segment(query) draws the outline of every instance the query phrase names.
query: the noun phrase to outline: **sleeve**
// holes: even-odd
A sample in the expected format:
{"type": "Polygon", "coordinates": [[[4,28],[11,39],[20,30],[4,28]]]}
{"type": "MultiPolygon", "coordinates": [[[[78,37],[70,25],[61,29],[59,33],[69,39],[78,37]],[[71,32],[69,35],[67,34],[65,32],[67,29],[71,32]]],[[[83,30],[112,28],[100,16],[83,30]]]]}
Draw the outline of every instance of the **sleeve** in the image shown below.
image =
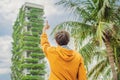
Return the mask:
{"type": "Polygon", "coordinates": [[[46,57],[48,56],[47,51],[50,46],[50,43],[48,42],[48,38],[46,33],[42,33],[44,34],[41,34],[41,43],[40,41],[42,48],[42,49],[46,57]]]}
{"type": "Polygon", "coordinates": [[[78,73],[78,80],[87,80],[87,78],[86,73],[87,73],[84,65],[84,61],[82,57],[81,55],[81,57],[79,66],[78,73]]]}

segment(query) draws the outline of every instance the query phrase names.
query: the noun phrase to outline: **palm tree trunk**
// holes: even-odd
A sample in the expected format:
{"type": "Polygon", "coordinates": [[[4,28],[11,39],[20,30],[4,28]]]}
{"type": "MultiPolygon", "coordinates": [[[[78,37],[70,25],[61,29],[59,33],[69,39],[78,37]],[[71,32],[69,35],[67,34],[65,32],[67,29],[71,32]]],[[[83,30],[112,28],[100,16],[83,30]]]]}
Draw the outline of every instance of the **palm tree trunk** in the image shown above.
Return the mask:
{"type": "Polygon", "coordinates": [[[120,80],[120,57],[118,57],[118,77],[120,80]]]}
{"type": "Polygon", "coordinates": [[[112,71],[113,75],[113,80],[117,80],[117,73],[115,69],[115,63],[114,59],[115,61],[114,56],[113,50],[108,39],[105,40],[105,45],[107,50],[107,54],[109,61],[112,71]]]}
{"type": "Polygon", "coordinates": [[[118,56],[118,60],[119,70],[120,72],[120,56],[118,56]]]}

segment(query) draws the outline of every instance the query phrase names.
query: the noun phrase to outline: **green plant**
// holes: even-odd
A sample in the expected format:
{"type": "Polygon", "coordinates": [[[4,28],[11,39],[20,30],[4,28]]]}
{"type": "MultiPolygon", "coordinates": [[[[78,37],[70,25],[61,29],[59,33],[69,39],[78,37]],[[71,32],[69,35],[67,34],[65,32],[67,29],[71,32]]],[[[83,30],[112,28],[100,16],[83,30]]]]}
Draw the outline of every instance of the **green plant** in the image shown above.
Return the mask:
{"type": "Polygon", "coordinates": [[[39,59],[34,58],[36,59],[32,58],[29,58],[25,59],[25,62],[28,63],[38,63],[39,59]]]}
{"type": "Polygon", "coordinates": [[[42,75],[46,73],[44,70],[30,70],[30,73],[34,75],[38,75],[36,74],[42,75]]]}
{"type": "Polygon", "coordinates": [[[26,76],[22,76],[24,77],[20,80],[44,80],[44,78],[39,76],[35,76],[28,75],[26,76]]]}
{"type": "MultiPolygon", "coordinates": [[[[70,32],[72,37],[74,38],[75,48],[80,52],[85,59],[85,60],[89,60],[84,62],[90,62],[93,58],[95,56],[102,56],[102,58],[106,58],[105,61],[104,61],[100,64],[105,66],[101,68],[101,66],[95,67],[93,68],[99,69],[95,76],[90,76],[88,77],[92,77],[93,80],[95,79],[95,80],[99,78],[99,76],[102,72],[102,76],[107,76],[111,77],[111,72],[112,70],[113,78],[115,80],[117,80],[117,73],[119,73],[120,71],[120,62],[118,61],[119,55],[118,57],[120,44],[119,38],[120,36],[120,12],[118,4],[115,4],[120,2],[116,0],[78,0],[68,0],[70,1],[64,0],[59,0],[61,1],[56,4],[61,5],[61,3],[64,7],[65,8],[69,9],[70,13],[72,13],[77,17],[76,21],[67,21],[60,24],[52,31],[55,31],[61,29],[65,29],[70,32]],[[105,55],[101,55],[103,54],[102,52],[98,55],[97,51],[96,53],[96,48],[99,48],[100,50],[104,48],[106,51],[105,55]],[[87,46],[86,49],[81,49],[86,43],[83,42],[88,40],[89,41],[88,44],[91,44],[91,46],[87,46]],[[105,68],[111,66],[111,71],[109,70],[106,72],[110,72],[105,74],[104,75],[105,68]],[[109,61],[109,66],[105,64],[109,61]],[[82,16],[82,20],[81,18],[82,16]],[[92,50],[92,54],[91,52],[92,50]],[[85,53],[86,51],[86,55],[85,53]],[[116,69],[117,67],[117,71],[116,69]],[[97,54],[94,54],[95,53],[97,54]],[[100,72],[101,70],[101,73],[100,72]]],[[[89,65],[86,66],[89,68],[89,65]]],[[[99,64],[98,62],[97,66],[99,64]]],[[[94,75],[94,70],[93,73],[94,75]]],[[[99,60],[101,60],[100,58],[99,60]]]]}
{"type": "Polygon", "coordinates": [[[39,36],[42,31],[43,23],[43,13],[44,15],[43,9],[30,7],[26,6],[22,6],[22,7],[19,12],[19,14],[13,26],[13,33],[12,35],[13,39],[12,46],[13,44],[12,51],[12,55],[11,62],[12,60],[11,73],[12,71],[11,78],[13,80],[44,80],[44,73],[45,64],[46,63],[42,62],[44,58],[43,52],[41,48],[39,47],[40,45],[40,40],[39,36]],[[26,76],[23,70],[28,70],[29,72],[29,68],[31,70],[29,75],[27,74],[26,76]],[[27,20],[26,22],[26,18],[29,18],[28,22],[27,20]],[[32,54],[34,53],[39,53],[36,55],[32,54]],[[25,8],[29,8],[28,10],[25,8]]]}
{"type": "Polygon", "coordinates": [[[43,53],[34,53],[30,54],[31,57],[36,58],[40,58],[41,59],[45,57],[43,53]]]}

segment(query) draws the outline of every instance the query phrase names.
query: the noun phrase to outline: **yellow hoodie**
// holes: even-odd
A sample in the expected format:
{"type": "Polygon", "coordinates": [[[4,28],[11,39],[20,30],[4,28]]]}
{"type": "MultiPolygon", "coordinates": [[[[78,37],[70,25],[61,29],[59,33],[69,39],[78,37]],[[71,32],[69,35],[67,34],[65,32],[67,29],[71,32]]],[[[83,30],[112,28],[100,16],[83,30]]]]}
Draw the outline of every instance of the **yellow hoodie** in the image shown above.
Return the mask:
{"type": "Polygon", "coordinates": [[[77,52],[73,50],[67,49],[60,46],[54,47],[52,47],[48,41],[47,34],[45,33],[44,32],[41,36],[41,45],[46,57],[47,57],[47,58],[49,62],[51,71],[50,70],[50,75],[49,80],[87,80],[86,77],[86,71],[84,67],[84,62],[82,56],[77,52]]]}

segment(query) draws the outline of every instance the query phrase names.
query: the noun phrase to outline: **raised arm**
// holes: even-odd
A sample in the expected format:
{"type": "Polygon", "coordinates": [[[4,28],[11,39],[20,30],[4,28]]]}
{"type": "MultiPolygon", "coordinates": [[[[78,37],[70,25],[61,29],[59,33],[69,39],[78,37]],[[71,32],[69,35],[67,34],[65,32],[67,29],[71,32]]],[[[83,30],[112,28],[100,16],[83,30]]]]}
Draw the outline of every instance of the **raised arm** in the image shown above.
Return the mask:
{"type": "Polygon", "coordinates": [[[47,50],[50,46],[50,44],[48,40],[47,33],[46,35],[46,30],[48,30],[50,26],[49,27],[48,22],[47,20],[45,27],[44,25],[43,30],[41,36],[41,43],[40,41],[43,51],[47,57],[47,50]]]}

